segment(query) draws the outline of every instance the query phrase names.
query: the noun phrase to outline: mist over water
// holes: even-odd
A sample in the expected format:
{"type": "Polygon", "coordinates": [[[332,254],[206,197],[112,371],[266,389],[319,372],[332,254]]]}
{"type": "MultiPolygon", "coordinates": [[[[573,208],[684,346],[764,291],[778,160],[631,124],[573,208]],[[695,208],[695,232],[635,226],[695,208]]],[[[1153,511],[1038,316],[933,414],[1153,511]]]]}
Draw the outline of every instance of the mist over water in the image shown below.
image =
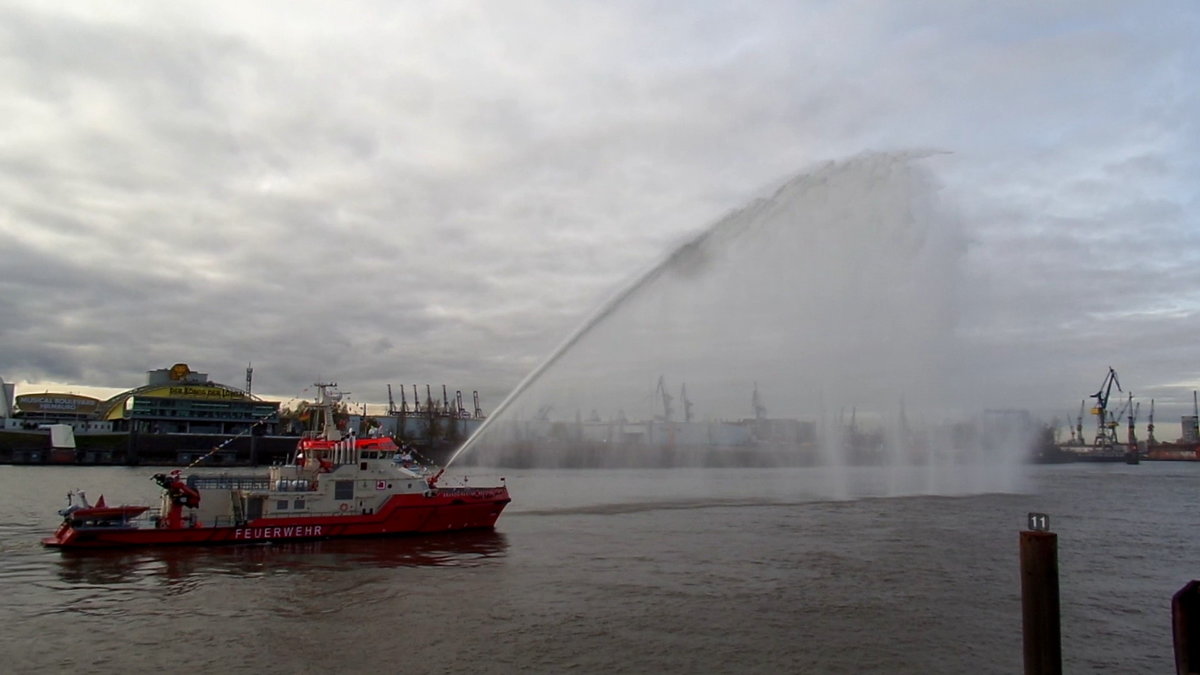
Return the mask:
{"type": "MultiPolygon", "coordinates": [[[[970,392],[986,384],[971,381],[969,350],[958,334],[965,283],[966,236],[952,208],[941,202],[928,153],[878,153],[831,162],[796,176],[770,195],[732,213],[684,243],[608,301],[505,401],[466,450],[473,461],[487,464],[576,465],[744,464],[867,465],[886,467],[881,494],[958,493],[1014,490],[1029,440],[1022,426],[972,407],[970,392]]],[[[831,497],[846,493],[843,481],[829,480],[831,497]]]]}

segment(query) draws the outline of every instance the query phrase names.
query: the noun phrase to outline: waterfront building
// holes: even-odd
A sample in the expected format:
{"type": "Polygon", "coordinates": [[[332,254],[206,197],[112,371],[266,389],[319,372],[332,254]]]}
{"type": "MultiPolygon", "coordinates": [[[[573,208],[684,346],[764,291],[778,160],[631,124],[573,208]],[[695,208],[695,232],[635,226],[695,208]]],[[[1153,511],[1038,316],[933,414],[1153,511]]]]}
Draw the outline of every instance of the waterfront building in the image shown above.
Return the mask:
{"type": "Polygon", "coordinates": [[[236,435],[245,432],[258,421],[263,434],[274,434],[279,422],[279,402],[263,400],[242,389],[210,381],[207,373],[193,371],[185,364],[179,363],[170,368],[149,371],[146,385],[122,393],[102,403],[96,415],[113,423],[114,430],[148,433],[203,434],[236,435]]]}

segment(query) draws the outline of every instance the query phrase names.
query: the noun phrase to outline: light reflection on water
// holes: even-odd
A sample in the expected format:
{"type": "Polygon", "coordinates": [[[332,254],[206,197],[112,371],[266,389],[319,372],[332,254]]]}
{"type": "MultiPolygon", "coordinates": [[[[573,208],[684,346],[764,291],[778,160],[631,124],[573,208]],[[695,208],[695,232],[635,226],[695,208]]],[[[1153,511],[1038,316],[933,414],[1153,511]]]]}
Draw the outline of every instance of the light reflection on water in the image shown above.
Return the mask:
{"type": "MultiPolygon", "coordinates": [[[[131,612],[149,616],[170,614],[172,604],[203,615],[207,607],[195,605],[188,596],[221,593],[233,583],[281,578],[273,584],[279,587],[314,585],[312,591],[294,594],[290,601],[242,608],[242,614],[270,614],[293,605],[296,598],[320,596],[329,589],[327,584],[348,572],[356,582],[343,590],[353,599],[353,586],[360,584],[370,572],[392,568],[448,567],[468,568],[497,563],[505,554],[507,543],[504,535],[490,530],[415,538],[393,537],[378,539],[333,540],[258,544],[217,547],[154,547],[130,550],[49,551],[42,558],[46,565],[5,566],[0,576],[3,581],[40,576],[24,601],[31,616],[54,616],[127,617],[131,612]]],[[[323,608],[308,608],[312,611],[337,611],[339,603],[323,608]]]]}
{"type": "Polygon", "coordinates": [[[58,578],[67,584],[105,586],[150,583],[186,591],[192,583],[221,575],[249,578],[277,575],[304,574],[317,570],[327,570],[430,566],[477,566],[504,555],[507,546],[504,535],[493,530],[420,537],[401,537],[283,542],[215,547],[175,546],[122,550],[63,551],[56,570],[58,578]]]}

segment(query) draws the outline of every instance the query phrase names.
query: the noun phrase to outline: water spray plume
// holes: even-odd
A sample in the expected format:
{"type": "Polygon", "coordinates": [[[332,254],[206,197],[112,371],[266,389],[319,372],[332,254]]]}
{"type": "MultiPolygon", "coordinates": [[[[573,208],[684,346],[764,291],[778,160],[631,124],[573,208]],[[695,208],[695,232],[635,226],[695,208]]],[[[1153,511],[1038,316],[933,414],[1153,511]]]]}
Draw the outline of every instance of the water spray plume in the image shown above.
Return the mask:
{"type": "MultiPolygon", "coordinates": [[[[966,240],[959,222],[939,199],[939,188],[923,161],[935,152],[867,154],[823,165],[803,173],[688,239],[602,304],[503,400],[494,412],[450,458],[447,465],[478,444],[489,430],[489,449],[498,423],[516,410],[553,408],[560,413],[608,410],[609,418],[624,420],[626,411],[647,420],[662,405],[649,393],[664,374],[673,388],[685,383],[690,401],[702,415],[747,414],[754,382],[775,416],[808,420],[821,436],[825,462],[847,462],[843,447],[870,437],[888,461],[902,461],[900,447],[916,445],[916,428],[939,423],[970,406],[970,360],[957,331],[963,293],[966,240]],[[857,410],[856,429],[828,417],[838,411],[857,410]]],[[[934,441],[920,440],[927,456],[934,441]]]]}

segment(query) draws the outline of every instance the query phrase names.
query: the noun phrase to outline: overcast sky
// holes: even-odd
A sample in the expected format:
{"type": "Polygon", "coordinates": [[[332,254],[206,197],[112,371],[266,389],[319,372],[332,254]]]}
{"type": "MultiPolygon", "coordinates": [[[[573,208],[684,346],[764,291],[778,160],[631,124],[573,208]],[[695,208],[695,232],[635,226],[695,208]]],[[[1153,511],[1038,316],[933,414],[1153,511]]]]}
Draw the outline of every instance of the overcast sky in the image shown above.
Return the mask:
{"type": "Polygon", "coordinates": [[[1139,398],[1155,397],[1164,420],[1189,412],[1200,372],[1200,4],[1193,2],[598,2],[0,2],[0,377],[25,391],[139,387],[147,371],[181,362],[235,386],[253,362],[256,394],[298,397],[317,379],[335,379],[359,401],[384,402],[387,383],[479,390],[490,409],[610,295],[725,215],[813,167],[873,152],[946,151],[925,163],[966,234],[966,263],[979,291],[959,330],[986,344],[996,367],[978,403],[1064,417],[1098,387],[1110,364],[1139,398]]]}

